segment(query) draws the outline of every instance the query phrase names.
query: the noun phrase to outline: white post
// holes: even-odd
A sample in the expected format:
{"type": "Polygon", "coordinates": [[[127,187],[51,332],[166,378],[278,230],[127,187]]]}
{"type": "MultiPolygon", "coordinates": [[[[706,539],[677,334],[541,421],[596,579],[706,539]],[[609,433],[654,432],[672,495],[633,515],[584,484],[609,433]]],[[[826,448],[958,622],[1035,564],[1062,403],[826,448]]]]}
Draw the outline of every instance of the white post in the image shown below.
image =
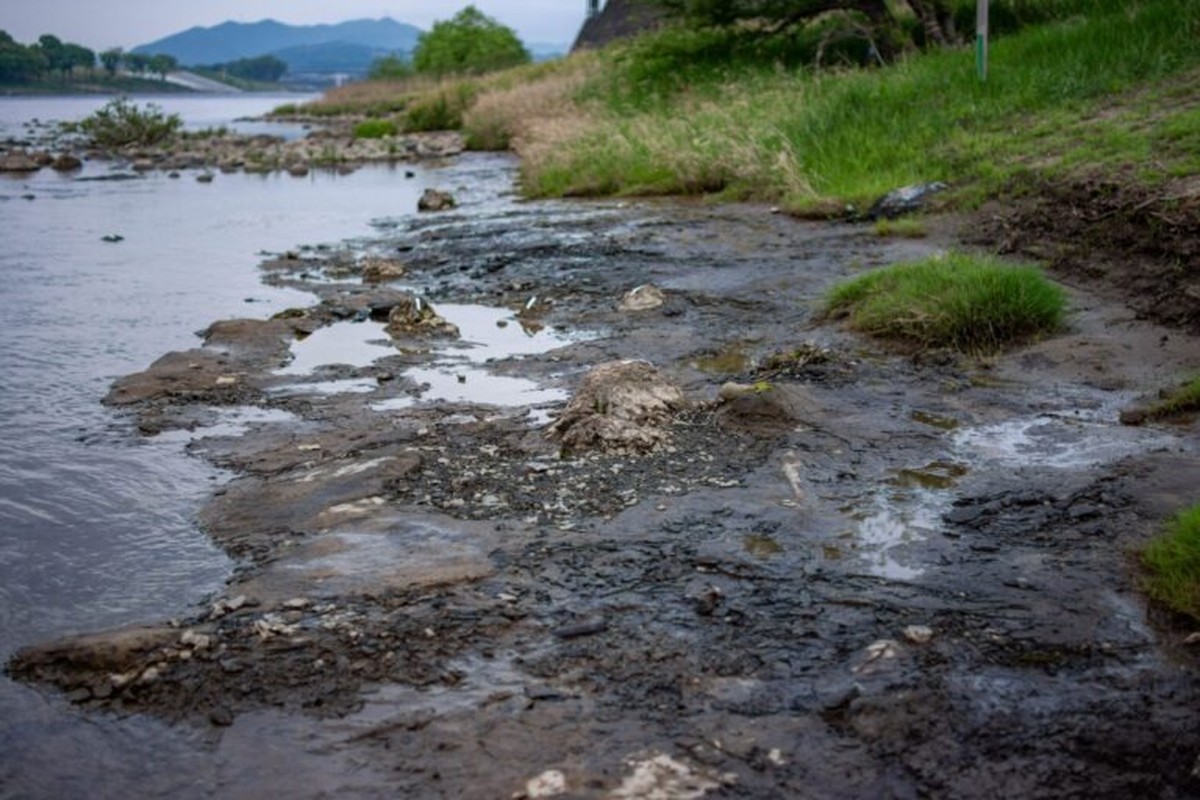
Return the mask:
{"type": "Polygon", "coordinates": [[[989,50],[988,46],[989,26],[989,0],[977,0],[976,56],[978,76],[981,82],[987,82],[989,67],[989,50]]]}

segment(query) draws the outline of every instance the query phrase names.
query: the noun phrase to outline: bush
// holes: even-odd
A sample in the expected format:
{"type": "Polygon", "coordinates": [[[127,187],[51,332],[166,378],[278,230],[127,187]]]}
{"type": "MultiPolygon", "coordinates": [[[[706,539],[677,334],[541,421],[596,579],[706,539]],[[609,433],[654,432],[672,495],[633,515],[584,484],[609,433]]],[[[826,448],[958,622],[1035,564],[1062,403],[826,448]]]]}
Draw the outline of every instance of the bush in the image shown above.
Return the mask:
{"type": "Polygon", "coordinates": [[[528,63],[530,55],[514,32],[481,12],[473,6],[467,6],[450,20],[436,22],[431,30],[421,35],[412,59],[412,66],[417,72],[441,76],[453,74],[480,74],[528,63]]]}
{"type": "Polygon", "coordinates": [[[382,119],[368,119],[357,125],[354,130],[354,139],[378,139],[396,135],[399,131],[398,126],[392,120],[382,119]]]}
{"type": "Polygon", "coordinates": [[[405,109],[404,126],[407,131],[430,131],[457,130],[462,127],[464,114],[475,99],[478,89],[473,83],[464,81],[450,84],[419,96],[411,101],[405,109]]]}
{"type": "Polygon", "coordinates": [[[1144,582],[1144,588],[1151,597],[1178,611],[1200,619],[1200,503],[1181,511],[1168,522],[1163,532],[1149,543],[1142,552],[1142,560],[1149,573],[1144,582]]]}
{"type": "Polygon", "coordinates": [[[994,259],[953,252],[944,256],[898,264],[862,275],[834,288],[827,298],[827,312],[848,318],[851,327],[869,334],[897,339],[926,347],[948,347],[967,352],[997,352],[1007,345],[1058,329],[1064,317],[1065,297],[1063,290],[1046,280],[1038,268],[1006,266],[994,259]]]}
{"type": "Polygon", "coordinates": [[[182,121],[178,114],[166,115],[158,106],[151,104],[142,109],[126,99],[118,97],[76,125],[76,129],[86,135],[96,146],[113,148],[134,145],[146,146],[156,144],[174,136],[182,126],[182,121]]]}
{"type": "Polygon", "coordinates": [[[1164,419],[1191,412],[1200,411],[1200,375],[1171,391],[1166,392],[1162,398],[1147,410],[1148,419],[1164,419]]]}

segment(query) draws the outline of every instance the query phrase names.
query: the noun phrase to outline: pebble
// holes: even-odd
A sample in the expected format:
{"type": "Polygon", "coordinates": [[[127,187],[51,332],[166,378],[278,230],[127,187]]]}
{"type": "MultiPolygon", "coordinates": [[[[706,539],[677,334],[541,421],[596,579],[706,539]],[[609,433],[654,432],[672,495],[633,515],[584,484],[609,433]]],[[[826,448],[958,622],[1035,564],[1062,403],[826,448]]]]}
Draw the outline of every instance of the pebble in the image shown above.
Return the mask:
{"type": "Polygon", "coordinates": [[[934,633],[933,628],[923,625],[911,625],[904,628],[902,633],[904,638],[911,643],[916,644],[927,644],[933,639],[934,633]]]}

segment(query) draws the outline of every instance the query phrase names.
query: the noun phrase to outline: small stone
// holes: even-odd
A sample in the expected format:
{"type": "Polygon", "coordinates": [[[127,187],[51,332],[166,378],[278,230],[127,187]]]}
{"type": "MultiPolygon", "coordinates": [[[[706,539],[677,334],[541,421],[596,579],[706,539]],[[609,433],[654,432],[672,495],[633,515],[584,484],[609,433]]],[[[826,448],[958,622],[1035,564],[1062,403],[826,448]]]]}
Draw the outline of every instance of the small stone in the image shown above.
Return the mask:
{"type": "Polygon", "coordinates": [[[212,183],[215,177],[213,173],[206,172],[199,174],[196,178],[197,183],[207,184],[212,183]]]}
{"type": "Polygon", "coordinates": [[[646,284],[634,288],[625,294],[619,305],[620,310],[628,312],[636,312],[656,309],[662,307],[665,303],[665,296],[663,291],[652,285],[646,284]]]}
{"type": "Polygon", "coordinates": [[[311,600],[302,597],[298,597],[285,601],[282,605],[283,608],[289,610],[303,610],[312,605],[311,600]]]}
{"type": "Polygon", "coordinates": [[[911,625],[904,628],[902,632],[904,638],[911,643],[921,645],[929,643],[935,634],[931,627],[922,625],[911,625]]]}
{"type": "Polygon", "coordinates": [[[212,724],[219,727],[227,727],[233,724],[234,717],[231,711],[227,708],[222,706],[212,710],[209,715],[209,719],[212,724]]]}
{"type": "Polygon", "coordinates": [[[86,687],[81,687],[69,692],[66,696],[67,700],[72,703],[82,703],[92,699],[93,694],[92,690],[86,687]]]}

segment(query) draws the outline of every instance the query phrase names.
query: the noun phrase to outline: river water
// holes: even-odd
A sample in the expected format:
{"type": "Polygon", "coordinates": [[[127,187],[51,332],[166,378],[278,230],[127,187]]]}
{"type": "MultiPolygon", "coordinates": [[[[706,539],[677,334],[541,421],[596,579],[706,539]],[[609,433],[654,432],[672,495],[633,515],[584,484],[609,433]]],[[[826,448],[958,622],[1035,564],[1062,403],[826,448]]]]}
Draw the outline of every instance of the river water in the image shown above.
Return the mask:
{"type": "MultiPolygon", "coordinates": [[[[344,176],[316,172],[302,179],[285,176],[218,175],[212,185],[156,173],[134,180],[94,180],[111,174],[112,164],[89,163],[81,173],[63,176],[46,169],[32,176],[0,176],[0,661],[24,645],[61,634],[145,622],[184,612],[220,588],[232,565],[196,527],[195,513],[222,474],[183,453],[181,442],[138,438],[126,418],[100,404],[113,378],[143,369],[164,352],[198,345],[195,333],[216,319],[267,316],[289,306],[310,304],[311,296],[261,285],[257,268],[262,253],[368,235],[371,220],[410,213],[427,179],[421,170],[414,181],[387,167],[369,168],[344,176]],[[125,237],[118,244],[102,241],[110,233],[125,237]]],[[[216,768],[199,753],[192,732],[138,719],[83,718],[55,693],[43,693],[0,678],[0,798],[204,795],[216,768]]],[[[227,125],[247,133],[270,129],[266,123],[234,122],[296,98],[253,96],[164,98],[155,101],[194,128],[227,125]]],[[[26,121],[80,119],[105,101],[96,98],[0,98],[0,139],[23,137],[26,121]]]]}

